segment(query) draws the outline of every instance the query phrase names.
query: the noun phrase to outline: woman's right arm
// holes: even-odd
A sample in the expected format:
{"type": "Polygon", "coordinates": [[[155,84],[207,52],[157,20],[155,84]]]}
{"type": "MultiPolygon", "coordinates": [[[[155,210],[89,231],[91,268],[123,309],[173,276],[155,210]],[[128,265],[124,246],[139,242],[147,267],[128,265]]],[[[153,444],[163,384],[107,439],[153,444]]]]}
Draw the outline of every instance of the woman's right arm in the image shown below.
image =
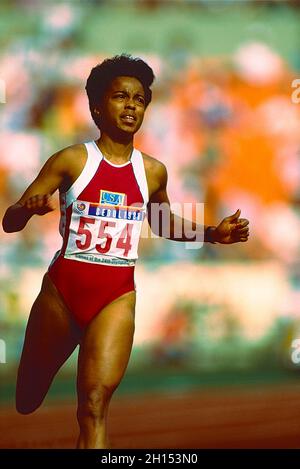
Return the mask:
{"type": "Polygon", "coordinates": [[[2,221],[3,230],[8,233],[20,231],[24,228],[29,220],[34,214],[43,215],[55,209],[51,196],[61,185],[67,173],[67,168],[66,163],[68,159],[68,154],[72,150],[68,148],[51,156],[44,165],[37,177],[27,189],[19,200],[7,209],[2,221]]]}

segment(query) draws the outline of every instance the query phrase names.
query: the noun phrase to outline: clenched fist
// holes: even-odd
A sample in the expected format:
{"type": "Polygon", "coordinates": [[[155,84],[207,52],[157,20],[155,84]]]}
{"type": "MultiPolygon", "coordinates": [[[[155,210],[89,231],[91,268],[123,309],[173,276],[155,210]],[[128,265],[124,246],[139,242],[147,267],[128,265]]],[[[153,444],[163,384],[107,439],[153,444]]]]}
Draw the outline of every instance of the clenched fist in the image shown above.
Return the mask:
{"type": "Polygon", "coordinates": [[[53,200],[50,194],[40,195],[39,194],[29,198],[23,205],[27,210],[33,214],[40,215],[40,216],[52,211],[55,210],[55,205],[53,200]]]}

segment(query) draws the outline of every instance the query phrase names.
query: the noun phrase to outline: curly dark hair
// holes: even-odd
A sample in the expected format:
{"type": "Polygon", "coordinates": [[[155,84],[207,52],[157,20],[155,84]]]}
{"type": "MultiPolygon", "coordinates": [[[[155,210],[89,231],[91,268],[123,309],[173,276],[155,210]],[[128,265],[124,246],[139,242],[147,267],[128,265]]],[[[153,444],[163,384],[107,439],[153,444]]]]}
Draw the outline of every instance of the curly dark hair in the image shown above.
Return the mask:
{"type": "Polygon", "coordinates": [[[101,101],[106,91],[113,80],[120,76],[128,76],[137,78],[141,83],[144,89],[145,95],[145,102],[146,108],[151,101],[152,97],[152,92],[150,88],[155,78],[152,68],[139,58],[135,58],[128,54],[122,54],[106,59],[101,63],[97,65],[92,69],[87,81],[85,88],[89,99],[89,106],[92,117],[97,126],[99,127],[99,123],[97,117],[94,112],[94,109],[101,101]]]}

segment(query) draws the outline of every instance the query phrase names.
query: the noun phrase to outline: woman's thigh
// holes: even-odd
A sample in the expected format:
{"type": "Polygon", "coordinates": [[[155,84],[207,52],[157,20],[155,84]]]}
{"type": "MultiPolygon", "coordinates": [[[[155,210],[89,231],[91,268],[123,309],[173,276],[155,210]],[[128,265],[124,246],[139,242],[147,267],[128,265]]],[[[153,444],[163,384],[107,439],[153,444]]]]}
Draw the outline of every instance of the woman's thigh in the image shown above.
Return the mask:
{"type": "Polygon", "coordinates": [[[26,330],[24,343],[18,372],[17,389],[17,407],[20,412],[30,412],[40,404],[44,397],[55,374],[77,346],[81,337],[82,331],[76,324],[48,275],[44,276],[41,290],[32,307],[28,321],[26,330]]]}
{"type": "Polygon", "coordinates": [[[105,307],[101,311],[90,323],[87,327],[81,341],[80,348],[78,366],[78,377],[77,381],[79,402],[85,399],[89,393],[98,390],[96,389],[102,387],[112,392],[119,384],[126,370],[132,347],[134,333],[136,292],[132,291],[121,296],[105,307]]]}

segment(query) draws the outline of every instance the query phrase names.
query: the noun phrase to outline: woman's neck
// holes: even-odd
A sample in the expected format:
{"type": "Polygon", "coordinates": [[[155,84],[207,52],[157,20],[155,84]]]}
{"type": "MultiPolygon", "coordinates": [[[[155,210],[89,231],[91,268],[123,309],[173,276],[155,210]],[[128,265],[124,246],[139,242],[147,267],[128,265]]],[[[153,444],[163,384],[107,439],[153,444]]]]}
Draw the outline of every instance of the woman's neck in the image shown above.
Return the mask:
{"type": "Polygon", "coordinates": [[[122,143],[114,141],[106,134],[101,134],[100,138],[96,142],[99,148],[105,157],[112,162],[118,164],[122,164],[130,160],[130,158],[133,148],[133,138],[127,143],[122,143]]]}

